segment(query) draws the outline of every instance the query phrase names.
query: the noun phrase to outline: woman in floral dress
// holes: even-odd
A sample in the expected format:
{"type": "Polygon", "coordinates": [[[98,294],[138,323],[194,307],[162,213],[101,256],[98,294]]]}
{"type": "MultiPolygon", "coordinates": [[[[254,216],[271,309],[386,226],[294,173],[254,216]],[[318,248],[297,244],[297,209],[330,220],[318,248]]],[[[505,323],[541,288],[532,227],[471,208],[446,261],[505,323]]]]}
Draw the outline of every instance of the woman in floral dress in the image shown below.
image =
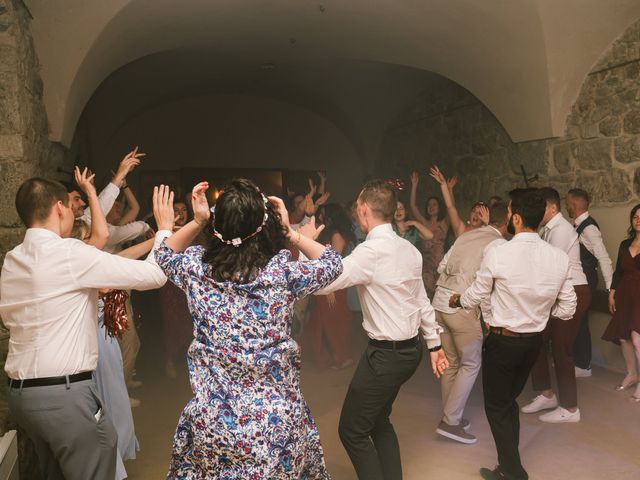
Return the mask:
{"type": "Polygon", "coordinates": [[[189,349],[188,364],[194,397],[183,410],[175,436],[168,479],[270,480],[287,479],[329,479],[317,428],[300,389],[300,349],[289,333],[294,301],[333,282],[340,274],[343,268],[339,254],[305,236],[317,237],[318,232],[313,222],[300,233],[292,231],[283,202],[274,197],[267,200],[252,182],[242,179],[232,181],[217,201],[210,218],[205,192],[209,185],[201,182],[193,191],[194,219],[166,241],[156,252],[157,262],[171,281],[186,292],[194,326],[194,339],[189,349]],[[205,225],[210,230],[211,243],[208,247],[194,246],[182,251],[205,225]],[[301,250],[310,261],[293,263],[285,245],[287,241],[301,250]]]}

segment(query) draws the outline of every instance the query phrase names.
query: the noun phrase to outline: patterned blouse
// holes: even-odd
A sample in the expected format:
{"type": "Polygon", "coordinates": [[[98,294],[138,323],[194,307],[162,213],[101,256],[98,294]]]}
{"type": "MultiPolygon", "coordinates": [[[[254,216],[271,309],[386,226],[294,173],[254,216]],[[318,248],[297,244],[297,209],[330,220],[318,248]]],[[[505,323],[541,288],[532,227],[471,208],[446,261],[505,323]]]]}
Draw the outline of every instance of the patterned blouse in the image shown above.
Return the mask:
{"type": "Polygon", "coordinates": [[[300,389],[300,353],[298,344],[289,336],[294,302],[333,282],[343,272],[340,255],[328,247],[317,260],[292,263],[290,251],[283,250],[276,254],[251,283],[218,282],[211,278],[211,267],[201,261],[205,249],[200,246],[189,247],[184,253],[173,252],[164,242],[155,253],[157,262],[171,281],[186,292],[194,327],[194,339],[189,349],[188,364],[194,397],[183,410],[175,435],[168,479],[270,479],[329,479],[317,428],[300,389]]]}

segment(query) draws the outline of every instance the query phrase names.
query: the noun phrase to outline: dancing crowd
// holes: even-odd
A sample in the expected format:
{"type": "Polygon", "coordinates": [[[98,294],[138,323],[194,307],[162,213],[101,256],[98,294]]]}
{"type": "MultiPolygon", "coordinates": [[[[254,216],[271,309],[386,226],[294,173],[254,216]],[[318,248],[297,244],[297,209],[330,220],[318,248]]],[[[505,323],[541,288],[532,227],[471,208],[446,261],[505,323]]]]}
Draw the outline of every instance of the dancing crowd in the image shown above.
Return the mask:
{"type": "Polygon", "coordinates": [[[364,184],[351,204],[332,203],[324,172],[310,178],[306,192],[288,192],[284,199],[265,195],[252,180],[234,179],[212,198],[208,182],[198,183],[186,198],[178,197],[165,184],[153,188],[151,215],[137,221],[141,208],[126,178],[145,156],[136,148],[124,157],[107,186],[98,195],[89,169],[75,168],[73,181],[65,184],[39,177],[26,180],[16,194],[16,210],[27,229],[23,242],[6,255],[0,278],[0,314],[11,335],[6,366],[11,414],[35,446],[41,474],[47,479],[126,479],[125,460],[134,459],[139,448],[131,410],[141,403],[129,394],[142,384],[134,375],[139,343],[130,291],[157,289],[165,341],[165,374],[174,379],[186,356],[193,397],[184,408],[177,425],[167,479],[329,479],[319,433],[300,386],[301,362],[313,362],[319,368],[354,368],[336,428],[359,480],[402,479],[400,449],[390,415],[401,386],[413,376],[426,352],[432,373],[441,380],[442,417],[433,421],[437,434],[468,445],[477,441],[463,412],[481,370],[485,411],[497,449],[497,466],[479,469],[484,479],[527,479],[519,451],[519,415],[542,412],[538,420],[548,423],[580,422],[576,378],[592,375],[588,310],[602,272],[612,318],[602,338],[620,344],[628,372],[616,390],[636,388],[630,400],[640,403],[640,294],[640,204],[631,209],[628,237],[621,243],[614,270],[596,220],[589,215],[589,193],[576,187],[563,196],[553,188],[514,188],[505,200],[496,196],[473,204],[465,220],[457,209],[454,192],[457,177],[446,178],[436,165],[428,173],[442,194],[419,200],[420,173],[412,172],[408,196],[395,182],[375,180],[364,184]],[[357,318],[368,339],[360,359],[352,356],[357,318]],[[530,375],[536,396],[520,409],[517,401],[530,375]],[[552,389],[551,373],[557,378],[557,393],[552,389]]]}

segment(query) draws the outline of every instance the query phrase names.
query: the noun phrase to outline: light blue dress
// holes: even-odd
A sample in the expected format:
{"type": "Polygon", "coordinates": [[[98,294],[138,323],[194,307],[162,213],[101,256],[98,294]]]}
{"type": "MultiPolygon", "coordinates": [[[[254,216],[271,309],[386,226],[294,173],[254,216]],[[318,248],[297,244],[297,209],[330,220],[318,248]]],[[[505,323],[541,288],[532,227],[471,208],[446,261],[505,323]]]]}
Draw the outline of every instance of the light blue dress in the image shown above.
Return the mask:
{"type": "Polygon", "coordinates": [[[124,480],[127,476],[123,460],[135,459],[139,446],[135,433],[132,413],[124,377],[122,354],[117,340],[107,335],[103,320],[103,304],[100,299],[98,320],[99,326],[98,333],[99,359],[94,376],[98,391],[103,403],[103,407],[111,419],[117,433],[118,438],[117,445],[118,449],[116,473],[115,480],[124,480]]]}

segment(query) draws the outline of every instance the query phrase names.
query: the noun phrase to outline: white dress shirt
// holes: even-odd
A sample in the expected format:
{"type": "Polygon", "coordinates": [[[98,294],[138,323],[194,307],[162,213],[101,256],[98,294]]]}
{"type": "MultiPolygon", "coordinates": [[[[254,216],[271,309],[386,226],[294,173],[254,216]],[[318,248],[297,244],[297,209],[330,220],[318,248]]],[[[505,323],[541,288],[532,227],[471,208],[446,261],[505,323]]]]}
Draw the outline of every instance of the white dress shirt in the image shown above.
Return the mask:
{"type": "Polygon", "coordinates": [[[363,312],[363,326],[369,337],[378,340],[402,341],[415,337],[420,329],[429,349],[440,345],[440,328],[435,320],[435,313],[426,294],[422,278],[422,257],[418,250],[408,241],[398,236],[393,230],[391,224],[382,224],[369,231],[365,241],[357,246],[352,253],[343,259],[343,272],[337,280],[317,293],[322,295],[356,285],[363,312]]]}
{"type": "Polygon", "coordinates": [[[491,301],[491,314],[490,325],[494,327],[503,327],[515,332],[523,333],[540,332],[545,328],[550,315],[565,320],[571,319],[576,310],[577,298],[569,276],[569,260],[567,254],[545,242],[535,233],[518,233],[511,241],[493,246],[487,251],[474,282],[461,296],[460,303],[466,309],[473,309],[489,296],[491,301]]]}
{"type": "MultiPolygon", "coordinates": [[[[611,287],[613,272],[612,262],[604,245],[601,230],[594,225],[588,225],[579,236],[579,241],[590,253],[596,257],[607,288],[608,291],[611,287]]],[[[589,212],[585,212],[579,216],[573,221],[576,228],[589,216],[589,212]]]]}
{"type": "Polygon", "coordinates": [[[151,228],[145,221],[134,221],[125,225],[119,226],[107,224],[109,235],[107,242],[103,250],[110,253],[116,253],[120,251],[122,243],[136,239],[147,232],[151,228]]]}
{"type": "MultiPolygon", "coordinates": [[[[134,289],[143,290],[161,287],[167,280],[151,252],[146,261],[131,260],[106,253],[75,239],[62,238],[50,230],[30,227],[26,232],[23,243],[17,246],[6,255],[0,278],[0,315],[10,334],[9,347],[5,370],[11,379],[25,379],[67,375],[95,370],[98,358],[97,329],[98,288],[134,289]]],[[[162,231],[157,233],[154,249],[172,232],[162,231]]]]}
{"type": "Polygon", "coordinates": [[[574,227],[558,212],[541,230],[540,234],[543,240],[565,252],[569,258],[570,277],[572,285],[588,285],[586,276],[583,270],[580,255],[579,239],[574,227]]]}

